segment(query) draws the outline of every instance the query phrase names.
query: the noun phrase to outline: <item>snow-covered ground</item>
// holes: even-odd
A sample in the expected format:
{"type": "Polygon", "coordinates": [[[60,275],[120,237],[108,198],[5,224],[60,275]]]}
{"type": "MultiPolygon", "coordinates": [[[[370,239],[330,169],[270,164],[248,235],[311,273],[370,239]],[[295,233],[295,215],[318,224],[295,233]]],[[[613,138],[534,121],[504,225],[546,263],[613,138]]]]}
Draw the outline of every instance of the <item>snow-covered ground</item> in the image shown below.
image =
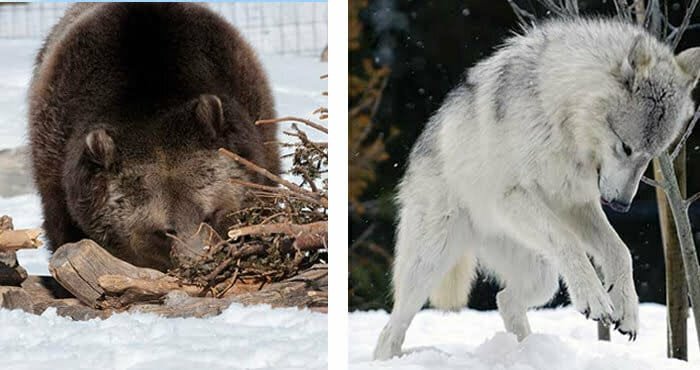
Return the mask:
{"type": "MultiPolygon", "coordinates": [[[[0,369],[196,369],[325,369],[327,361],[327,315],[294,309],[271,309],[265,306],[246,307],[232,306],[219,316],[207,319],[169,319],[143,314],[119,314],[108,319],[76,322],[55,315],[53,310],[37,316],[18,311],[0,310],[0,369]]],[[[26,93],[31,74],[34,56],[40,45],[40,40],[0,40],[0,146],[0,150],[26,145],[26,93]]],[[[327,72],[327,64],[310,57],[260,55],[269,74],[279,114],[313,118],[312,111],[328,102],[320,93],[326,90],[326,81],[318,78],[327,72]]],[[[40,227],[42,220],[39,198],[31,188],[26,194],[0,199],[0,214],[12,215],[16,228],[40,227]]],[[[31,274],[48,275],[48,251],[43,249],[17,252],[20,262],[31,274]]],[[[313,140],[325,140],[324,136],[309,131],[313,140]]]]}
{"type": "Polygon", "coordinates": [[[294,309],[271,309],[265,306],[243,307],[235,304],[218,316],[206,319],[167,319],[147,314],[117,314],[107,319],[76,322],[56,315],[52,309],[39,316],[17,311],[0,310],[0,369],[14,370],[75,369],[133,370],[248,369],[306,369],[327,370],[327,316],[323,314],[294,309]]]}
{"type": "Polygon", "coordinates": [[[689,362],[666,359],[666,321],[665,306],[647,303],[640,306],[640,329],[636,342],[628,342],[627,337],[613,332],[611,342],[597,341],[596,325],[570,307],[530,311],[528,315],[534,334],[519,344],[514,335],[505,333],[501,319],[496,311],[485,312],[466,309],[456,313],[446,313],[433,310],[422,310],[413,321],[407,333],[403,356],[384,362],[371,362],[371,355],[381,329],[388,320],[388,315],[385,311],[362,312],[351,313],[349,320],[349,356],[351,370],[379,369],[418,370],[436,369],[445,370],[457,369],[482,370],[490,369],[511,370],[647,370],[700,369],[700,355],[692,319],[688,320],[689,362]]]}

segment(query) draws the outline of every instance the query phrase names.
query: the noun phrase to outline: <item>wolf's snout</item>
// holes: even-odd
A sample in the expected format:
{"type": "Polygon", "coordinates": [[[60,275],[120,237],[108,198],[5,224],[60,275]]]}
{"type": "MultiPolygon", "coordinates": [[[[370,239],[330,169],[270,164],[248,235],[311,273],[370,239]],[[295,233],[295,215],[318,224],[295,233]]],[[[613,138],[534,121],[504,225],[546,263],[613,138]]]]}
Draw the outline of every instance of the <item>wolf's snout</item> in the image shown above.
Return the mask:
{"type": "Polygon", "coordinates": [[[629,211],[631,205],[629,203],[616,200],[608,201],[604,201],[603,199],[603,203],[610,207],[612,209],[617,212],[625,213],[629,211]]]}

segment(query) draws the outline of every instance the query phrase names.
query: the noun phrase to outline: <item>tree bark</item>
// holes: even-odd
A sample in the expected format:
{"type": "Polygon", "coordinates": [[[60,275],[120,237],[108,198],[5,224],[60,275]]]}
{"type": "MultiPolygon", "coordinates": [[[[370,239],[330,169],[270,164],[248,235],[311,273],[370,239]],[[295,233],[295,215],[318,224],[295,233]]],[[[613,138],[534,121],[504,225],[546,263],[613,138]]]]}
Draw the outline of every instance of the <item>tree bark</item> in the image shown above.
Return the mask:
{"type": "MultiPolygon", "coordinates": [[[[687,329],[688,307],[688,292],[682,255],[676,227],[670,207],[664,190],[657,188],[656,192],[665,261],[665,278],[667,321],[667,357],[687,360],[687,329]]],[[[683,148],[674,162],[674,168],[681,194],[685,199],[686,195],[686,171],[685,148],[683,148]]],[[[655,181],[664,181],[657,159],[653,163],[655,181]]]]}

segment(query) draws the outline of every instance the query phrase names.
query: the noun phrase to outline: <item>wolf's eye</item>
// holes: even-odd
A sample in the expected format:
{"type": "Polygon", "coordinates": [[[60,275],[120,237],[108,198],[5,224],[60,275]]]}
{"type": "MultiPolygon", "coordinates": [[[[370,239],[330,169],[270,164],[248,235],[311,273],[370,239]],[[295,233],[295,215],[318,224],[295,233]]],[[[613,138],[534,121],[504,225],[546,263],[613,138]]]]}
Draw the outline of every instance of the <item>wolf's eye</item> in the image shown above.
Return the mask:
{"type": "Polygon", "coordinates": [[[630,156],[632,153],[632,149],[627,145],[623,142],[622,144],[622,148],[624,152],[627,156],[630,156]]]}

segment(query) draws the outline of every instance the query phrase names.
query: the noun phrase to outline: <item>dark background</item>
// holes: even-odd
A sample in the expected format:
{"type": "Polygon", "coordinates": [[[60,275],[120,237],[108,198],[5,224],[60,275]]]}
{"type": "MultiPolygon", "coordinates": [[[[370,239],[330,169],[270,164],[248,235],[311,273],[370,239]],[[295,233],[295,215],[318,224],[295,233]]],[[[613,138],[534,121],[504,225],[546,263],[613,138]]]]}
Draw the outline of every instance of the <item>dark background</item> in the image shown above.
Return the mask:
{"type": "MultiPolygon", "coordinates": [[[[363,142],[380,141],[385,154],[373,162],[372,173],[361,191],[351,189],[349,257],[349,298],[351,311],[391,307],[390,274],[394,237],[395,207],[392,200],[397,183],[403,173],[409,151],[430,115],[438,109],[448,91],[458,84],[466,69],[490,54],[511,32],[518,29],[515,15],[506,0],[478,1],[438,0],[434,1],[350,0],[351,24],[354,17],[360,31],[350,52],[350,78],[367,76],[366,62],[375,68],[386,67],[391,70],[379,104],[372,115],[369,133],[363,142]]],[[[613,225],[630,248],[633,258],[636,287],[641,301],[663,303],[665,299],[664,262],[654,188],[641,184],[630,213],[622,214],[606,211],[613,225]]],[[[688,193],[700,191],[700,135],[696,134],[690,137],[688,148],[688,193]]],[[[497,286],[480,276],[472,292],[469,306],[478,309],[494,309],[497,286]]],[[[614,15],[613,0],[579,2],[582,15],[614,15]]],[[[686,10],[686,1],[661,1],[662,9],[667,9],[672,24],[679,25],[686,10]]],[[[700,31],[695,29],[687,31],[678,50],[700,45],[700,31]]],[[[548,14],[533,1],[515,0],[521,7],[533,11],[541,18],[548,14]]],[[[700,206],[691,207],[691,221],[696,232],[700,230],[700,206]]],[[[569,302],[565,292],[560,292],[550,305],[559,305],[569,302]]],[[[353,153],[351,144],[350,161],[352,178],[353,160],[360,160],[362,148],[353,153]]],[[[700,11],[696,10],[692,23],[700,20],[700,11]]],[[[350,107],[358,102],[351,92],[350,107]]],[[[357,124],[351,116],[350,125],[357,124]]]]}

